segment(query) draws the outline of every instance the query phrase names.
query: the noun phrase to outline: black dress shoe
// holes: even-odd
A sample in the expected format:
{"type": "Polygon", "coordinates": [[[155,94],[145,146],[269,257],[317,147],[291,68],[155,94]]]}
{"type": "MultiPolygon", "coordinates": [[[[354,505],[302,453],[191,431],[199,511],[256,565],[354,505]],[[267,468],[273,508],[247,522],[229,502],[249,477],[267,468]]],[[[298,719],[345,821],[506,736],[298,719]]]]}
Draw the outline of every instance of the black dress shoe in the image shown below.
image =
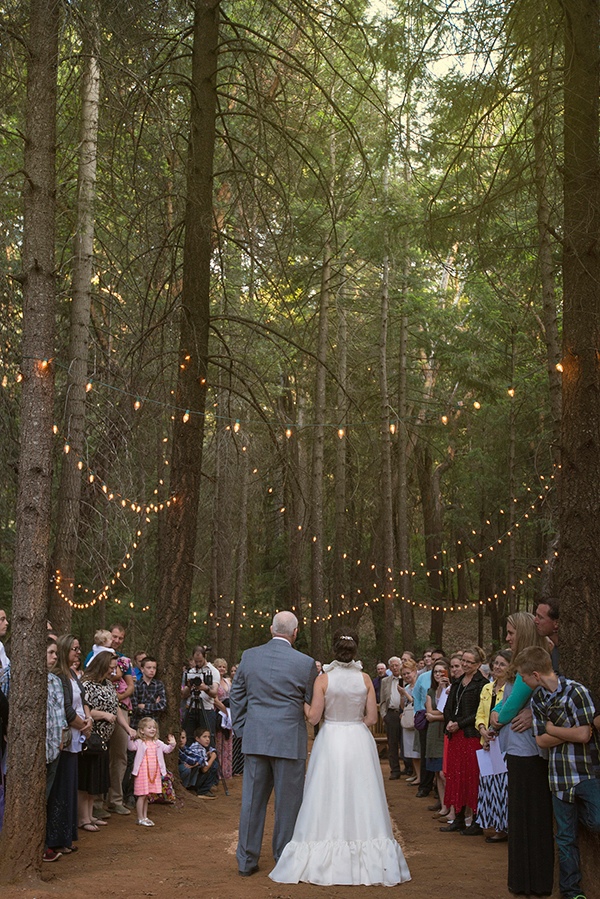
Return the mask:
{"type": "Polygon", "coordinates": [[[483,833],[483,829],[481,827],[477,822],[473,822],[470,826],[465,828],[461,830],[461,835],[472,836],[476,835],[480,835],[483,833]]]}
{"type": "Polygon", "coordinates": [[[440,827],[439,830],[442,832],[459,832],[465,829],[465,823],[464,818],[460,820],[456,819],[451,823],[445,826],[440,827]]]}
{"type": "Polygon", "coordinates": [[[389,775],[389,779],[391,780],[395,780],[400,779],[400,773],[394,772],[389,775]]]}
{"type": "Polygon", "coordinates": [[[418,798],[424,798],[429,796],[431,791],[427,790],[419,789],[416,794],[417,799],[418,798]]]}
{"type": "Polygon", "coordinates": [[[485,842],[490,844],[497,843],[506,842],[508,839],[508,835],[506,834],[497,835],[489,836],[485,838],[485,842]]]}
{"type": "Polygon", "coordinates": [[[238,870],[239,876],[246,877],[252,876],[254,873],[258,872],[259,868],[258,864],[252,868],[246,871],[238,870]]]}

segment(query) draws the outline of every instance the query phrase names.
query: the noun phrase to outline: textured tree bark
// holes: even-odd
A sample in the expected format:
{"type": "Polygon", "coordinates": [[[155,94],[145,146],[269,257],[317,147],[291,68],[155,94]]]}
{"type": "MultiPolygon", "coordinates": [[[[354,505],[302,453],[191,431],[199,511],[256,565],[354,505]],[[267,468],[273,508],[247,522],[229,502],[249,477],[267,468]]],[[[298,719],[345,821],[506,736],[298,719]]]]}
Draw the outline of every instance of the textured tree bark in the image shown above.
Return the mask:
{"type": "Polygon", "coordinates": [[[417,467],[421,497],[425,538],[426,565],[428,573],[429,594],[432,607],[431,616],[430,637],[436,646],[441,646],[443,641],[444,612],[439,608],[443,602],[443,575],[439,573],[442,569],[442,547],[443,529],[440,484],[441,475],[452,464],[449,460],[434,468],[430,448],[426,443],[419,447],[417,458],[417,467]]]}
{"type": "Polygon", "coordinates": [[[380,582],[384,607],[384,652],[387,659],[395,653],[394,572],[395,574],[392,480],[392,442],[387,363],[388,324],[389,318],[389,285],[390,263],[389,256],[386,252],[383,262],[382,283],[380,307],[379,354],[380,428],[380,500],[382,541],[380,582]]]}
{"type": "MultiPolygon", "coordinates": [[[[397,537],[402,630],[402,647],[414,652],[416,641],[416,636],[413,606],[410,604],[412,597],[412,590],[410,568],[410,541],[409,537],[410,519],[408,495],[408,472],[409,450],[407,382],[408,317],[403,309],[400,322],[399,356],[398,375],[398,446],[397,469],[398,482],[397,487],[397,537]]],[[[408,268],[406,265],[404,283],[407,284],[408,268]]],[[[407,290],[404,285],[402,293],[406,299],[407,290]]]]}
{"type": "Polygon", "coordinates": [[[99,52],[99,33],[96,7],[93,1],[86,11],[83,39],[82,63],[83,67],[81,123],[77,200],[77,221],[74,242],[69,358],[63,434],[71,452],[63,454],[59,487],[56,532],[52,564],[49,617],[57,633],[66,633],[70,630],[71,607],[66,600],[73,600],[82,485],[82,473],[78,466],[83,455],[91,298],[91,281],[93,265],[94,219],[100,74],[98,62],[99,52]]]}
{"type": "Polygon", "coordinates": [[[45,836],[45,749],[47,678],[45,668],[45,653],[51,498],[53,428],[55,301],[54,243],[55,239],[55,201],[56,113],[59,7],[57,0],[31,0],[28,51],[24,197],[22,387],[20,415],[20,447],[12,617],[11,682],[6,813],[0,846],[0,877],[4,880],[39,880],[45,836]]]}
{"type": "Polygon", "coordinates": [[[328,243],[325,248],[322,268],[318,336],[316,380],[314,402],[314,425],[311,479],[311,611],[311,652],[316,659],[323,660],[325,651],[326,610],[324,590],[323,555],[324,533],[323,488],[326,393],[326,369],[331,270],[331,249],[328,243]]]}
{"type": "Polygon", "coordinates": [[[590,661],[589,637],[600,630],[600,172],[598,143],[600,76],[600,5],[597,0],[583,0],[576,4],[568,4],[568,14],[565,19],[565,125],[564,206],[565,210],[563,372],[562,459],[560,523],[560,547],[561,639],[562,667],[571,675],[589,682],[597,691],[600,687],[600,673],[590,661]]]}
{"type": "Polygon", "coordinates": [[[347,395],[346,391],[347,373],[347,327],[346,316],[341,299],[338,303],[338,337],[337,341],[338,359],[338,389],[337,404],[338,426],[345,429],[346,439],[337,440],[335,458],[335,532],[332,593],[331,598],[331,609],[333,616],[333,632],[344,620],[340,613],[349,607],[347,568],[348,537],[347,490],[347,449],[348,445],[347,416],[347,395]]]}
{"type": "Polygon", "coordinates": [[[179,705],[181,672],[185,657],[185,644],[193,580],[202,461],[207,372],[213,218],[213,163],[216,127],[216,83],[219,24],[219,0],[196,0],[194,11],[190,127],[184,247],[182,299],[175,406],[177,410],[173,428],[170,491],[173,500],[167,511],[165,530],[165,544],[152,643],[157,649],[158,662],[167,688],[169,726],[174,729],[179,729],[179,705]]]}
{"type": "MultiPolygon", "coordinates": [[[[600,48],[600,3],[596,0],[580,0],[576,3],[564,2],[565,54],[564,117],[564,245],[563,268],[564,304],[563,329],[563,389],[561,451],[559,578],[561,610],[560,619],[561,669],[570,676],[581,681],[599,696],[600,670],[597,661],[597,635],[600,631],[600,169],[599,146],[600,48]]],[[[600,839],[581,828],[582,865],[587,885],[600,882],[600,839]]]]}
{"type": "Polygon", "coordinates": [[[548,175],[548,158],[556,159],[556,148],[549,145],[548,134],[550,126],[550,109],[552,85],[552,73],[542,73],[542,66],[549,57],[547,43],[540,47],[535,45],[531,54],[533,111],[532,115],[535,176],[537,203],[537,222],[539,241],[538,251],[542,291],[543,333],[546,346],[546,357],[553,437],[553,460],[557,465],[560,461],[561,389],[560,374],[556,367],[560,359],[560,345],[555,284],[555,262],[553,256],[552,217],[549,199],[548,175]],[[550,81],[550,85],[545,87],[542,76],[550,81]]]}

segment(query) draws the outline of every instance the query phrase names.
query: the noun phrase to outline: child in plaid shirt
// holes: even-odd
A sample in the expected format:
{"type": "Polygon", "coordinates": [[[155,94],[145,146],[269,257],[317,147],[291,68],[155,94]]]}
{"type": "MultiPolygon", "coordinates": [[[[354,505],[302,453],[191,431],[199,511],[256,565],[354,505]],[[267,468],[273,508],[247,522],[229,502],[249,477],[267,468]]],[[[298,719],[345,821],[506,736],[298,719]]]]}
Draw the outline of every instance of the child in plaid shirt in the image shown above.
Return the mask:
{"type": "Polygon", "coordinates": [[[549,781],[556,824],[556,838],[559,854],[559,878],[562,899],[586,899],[581,887],[581,873],[577,831],[579,820],[594,832],[600,832],[600,758],[597,734],[593,726],[595,707],[588,690],[582,684],[554,673],[550,654],[538,647],[529,647],[517,655],[515,664],[523,680],[534,692],[531,699],[533,730],[538,746],[549,750],[549,781]]]}
{"type": "Polygon", "coordinates": [[[216,750],[210,746],[210,730],[200,727],[194,731],[194,741],[189,746],[185,746],[185,736],[183,731],[180,739],[179,762],[179,772],[183,785],[188,789],[195,791],[200,798],[214,800],[217,796],[210,788],[218,782],[218,766],[216,750]]]}

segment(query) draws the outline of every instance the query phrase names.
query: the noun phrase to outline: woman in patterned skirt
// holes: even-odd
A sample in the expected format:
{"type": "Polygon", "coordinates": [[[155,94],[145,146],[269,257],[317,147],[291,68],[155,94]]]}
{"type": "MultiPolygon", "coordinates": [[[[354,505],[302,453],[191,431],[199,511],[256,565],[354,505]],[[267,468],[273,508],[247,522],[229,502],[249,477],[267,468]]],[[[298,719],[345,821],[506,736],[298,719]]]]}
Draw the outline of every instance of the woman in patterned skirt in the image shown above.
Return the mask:
{"type": "MultiPolygon", "coordinates": [[[[486,837],[487,843],[505,842],[507,838],[508,816],[508,800],[507,796],[508,782],[507,772],[480,776],[477,812],[480,825],[486,829],[493,829],[495,833],[486,837]]],[[[489,749],[490,741],[495,735],[495,731],[490,730],[490,715],[496,704],[502,700],[512,654],[510,650],[503,650],[494,654],[490,661],[493,681],[483,687],[477,712],[475,725],[481,736],[481,743],[484,749],[489,749]]]]}

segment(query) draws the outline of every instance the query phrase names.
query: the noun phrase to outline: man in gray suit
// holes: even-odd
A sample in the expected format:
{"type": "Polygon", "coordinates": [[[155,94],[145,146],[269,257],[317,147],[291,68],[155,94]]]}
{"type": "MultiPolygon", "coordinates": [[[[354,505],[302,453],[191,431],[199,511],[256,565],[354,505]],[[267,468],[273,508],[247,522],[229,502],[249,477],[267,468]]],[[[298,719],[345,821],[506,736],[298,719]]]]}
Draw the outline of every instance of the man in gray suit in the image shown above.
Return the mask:
{"type": "Polygon", "coordinates": [[[273,854],[276,862],[291,837],[302,799],[307,751],[307,732],[303,710],[304,702],[310,703],[317,670],[313,659],[293,649],[298,630],[298,620],[292,612],[282,611],[274,616],[271,628],[272,639],[269,643],[244,651],[230,691],[231,713],[234,731],[242,740],[242,750],[245,756],[242,801],[237,852],[238,868],[241,876],[249,876],[257,871],[262,842],[267,803],[273,788],[275,792],[275,817],[273,837],[273,854]]]}

